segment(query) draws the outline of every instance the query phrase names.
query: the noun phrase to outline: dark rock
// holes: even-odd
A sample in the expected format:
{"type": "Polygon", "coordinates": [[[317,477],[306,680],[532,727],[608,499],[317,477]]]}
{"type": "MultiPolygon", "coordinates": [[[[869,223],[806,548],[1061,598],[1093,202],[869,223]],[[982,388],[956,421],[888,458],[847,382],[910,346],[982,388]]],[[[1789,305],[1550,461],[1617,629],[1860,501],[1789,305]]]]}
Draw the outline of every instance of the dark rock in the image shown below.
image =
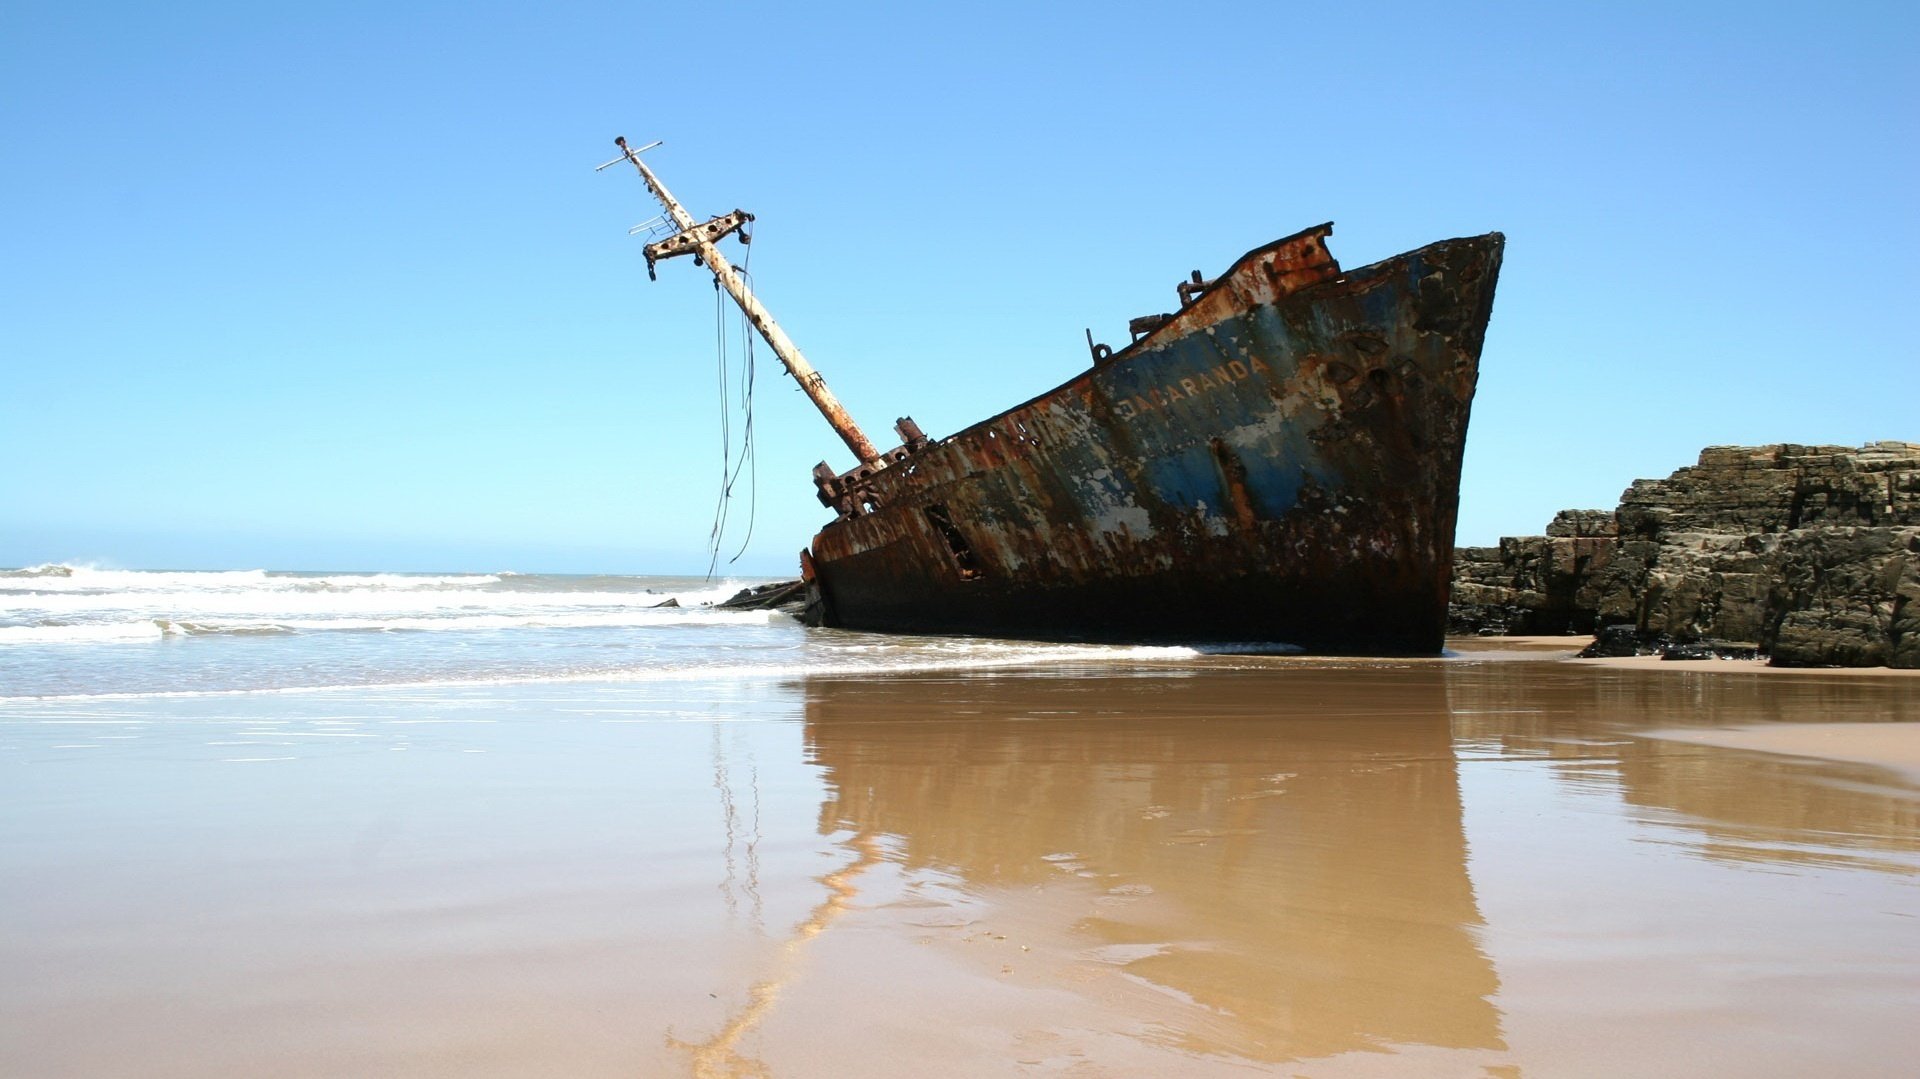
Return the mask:
{"type": "Polygon", "coordinates": [[[1733,642],[1718,640],[1707,640],[1700,643],[1711,649],[1716,657],[1727,660],[1751,660],[1761,657],[1761,651],[1755,642],[1733,642]]]}
{"type": "Polygon", "coordinates": [[[1704,642],[1672,643],[1659,651],[1662,661],[1689,661],[1714,660],[1720,658],[1712,646],[1704,642]]]}
{"type": "Polygon", "coordinates": [[[1920,577],[1910,574],[1896,586],[1889,627],[1891,642],[1889,666],[1901,669],[1920,669],[1920,577]]]}
{"type": "Polygon", "coordinates": [[[1635,656],[1652,650],[1644,647],[1641,635],[1633,624],[1617,624],[1602,627],[1592,644],[1578,654],[1579,658],[1615,658],[1635,656]]]}
{"type": "MultiPolygon", "coordinates": [[[[1461,548],[1457,553],[1451,623],[1472,633],[1491,627],[1518,633],[1584,631],[1595,625],[1630,624],[1641,647],[1651,640],[1753,642],[1779,665],[1920,666],[1920,444],[1878,441],[1857,449],[1829,446],[1708,447],[1697,463],[1662,480],[1636,480],[1615,511],[1563,511],[1547,527],[1545,536],[1503,539],[1498,548],[1461,548]]],[[[1723,655],[1748,646],[1719,646],[1723,655]]]]}
{"type": "Polygon", "coordinates": [[[665,608],[678,608],[680,604],[677,598],[670,598],[662,602],[650,606],[654,609],[665,608]]]}
{"type": "Polygon", "coordinates": [[[797,613],[804,609],[807,599],[804,580],[792,580],[742,589],[729,599],[713,605],[717,609],[740,610],[778,610],[797,613]]]}
{"type": "Polygon", "coordinates": [[[1768,642],[1773,664],[1781,666],[1915,666],[1912,599],[1920,593],[1920,528],[1878,527],[1835,527],[1795,531],[1782,544],[1782,564],[1777,596],[1783,612],[1768,642]]]}
{"type": "Polygon", "coordinates": [[[1472,547],[1456,549],[1454,589],[1449,609],[1450,631],[1460,635],[1491,630],[1496,634],[1543,635],[1593,632],[1592,602],[1580,593],[1586,581],[1612,556],[1611,514],[1604,510],[1563,511],[1551,527],[1561,535],[1504,538],[1498,547],[1472,547]]]}
{"type": "Polygon", "coordinates": [[[1545,528],[1546,536],[1556,538],[1587,538],[1612,537],[1617,535],[1618,527],[1613,511],[1601,510],[1561,510],[1545,528]]]}

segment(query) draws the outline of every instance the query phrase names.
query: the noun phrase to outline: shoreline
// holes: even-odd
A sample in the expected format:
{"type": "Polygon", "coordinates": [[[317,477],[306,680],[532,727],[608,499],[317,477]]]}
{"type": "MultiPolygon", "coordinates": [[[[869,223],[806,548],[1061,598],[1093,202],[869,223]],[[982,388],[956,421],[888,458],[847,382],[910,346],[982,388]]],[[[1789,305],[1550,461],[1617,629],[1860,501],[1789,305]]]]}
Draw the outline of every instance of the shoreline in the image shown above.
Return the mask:
{"type": "Polygon", "coordinates": [[[1920,669],[1877,667],[1775,667],[1765,656],[1753,659],[1667,660],[1658,655],[1619,657],[1578,658],[1577,653],[1592,641],[1586,636],[1526,636],[1480,637],[1447,637],[1445,644],[1447,650],[1464,656],[1478,653],[1527,651],[1568,653],[1561,659],[1580,666],[1624,670],[1692,671],[1722,674],[1751,674],[1782,677],[1833,676],[1851,678],[1920,678],[1920,669]]]}
{"type": "Polygon", "coordinates": [[[1657,656],[1635,656],[1631,657],[1609,657],[1571,660],[1581,665],[1626,670],[1695,670],[1719,673],[1786,677],[1833,676],[1848,678],[1882,678],[1903,679],[1920,678],[1920,669],[1900,669],[1885,667],[1773,667],[1764,657],[1751,660],[1724,659],[1671,661],[1657,656]]]}
{"type": "Polygon", "coordinates": [[[1673,728],[1642,732],[1643,737],[1701,746],[1879,767],[1895,772],[1910,782],[1920,784],[1920,722],[1887,721],[1878,722],[1786,723],[1701,729],[1673,728]]]}

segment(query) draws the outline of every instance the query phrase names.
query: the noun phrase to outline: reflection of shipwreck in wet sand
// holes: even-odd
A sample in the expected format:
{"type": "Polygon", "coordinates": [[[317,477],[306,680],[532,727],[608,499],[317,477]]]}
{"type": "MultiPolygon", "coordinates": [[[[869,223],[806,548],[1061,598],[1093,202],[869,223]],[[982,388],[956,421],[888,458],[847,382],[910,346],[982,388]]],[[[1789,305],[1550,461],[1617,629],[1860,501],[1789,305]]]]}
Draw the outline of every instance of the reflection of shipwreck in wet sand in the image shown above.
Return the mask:
{"type": "Polygon", "coordinates": [[[748,988],[746,1005],[732,1013],[716,1034],[697,1044],[668,1036],[668,1045],[688,1052],[695,1079],[744,1079],[772,1074],[764,1064],[741,1051],[741,1042],[761,1022],[776,1003],[783,988],[799,971],[804,947],[844,915],[858,892],[854,881],[881,860],[880,850],[871,836],[861,834],[850,842],[858,857],[852,863],[818,879],[828,893],[776,952],[774,970],[748,988]]]}
{"type": "Polygon", "coordinates": [[[1493,967],[1474,939],[1481,921],[1466,867],[1458,782],[1439,671],[1402,672],[1368,700],[1369,714],[1340,715],[1335,680],[1304,669],[1285,683],[1211,674],[1205,695],[1183,695],[1181,679],[1140,679],[1128,686],[1125,714],[1114,714],[1112,680],[968,680],[946,697],[938,679],[885,685],[820,680],[808,684],[806,743],[830,785],[821,831],[896,835],[907,868],[959,874],[969,890],[988,890],[997,907],[1039,903],[1036,891],[1087,895],[1067,933],[1082,955],[1195,1002],[1188,1048],[1273,1062],[1397,1045],[1500,1050],[1493,967]],[[1204,697],[1204,715],[1183,715],[1183,703],[1204,697]]]}
{"type": "Polygon", "coordinates": [[[1908,724],[1920,720],[1920,699],[1899,682],[1780,680],[1731,675],[1679,680],[1666,672],[1621,672],[1609,678],[1543,677],[1537,664],[1493,664],[1450,671],[1448,697],[1455,710],[1454,731],[1463,740],[1497,746],[1501,756],[1544,758],[1565,762],[1557,774],[1569,782],[1597,782],[1614,789],[1639,819],[1679,830],[1699,855],[1728,863],[1847,866],[1907,873],[1912,871],[1889,854],[1908,851],[1920,824],[1920,808],[1907,790],[1889,786],[1887,773],[1862,765],[1822,764],[1775,754],[1729,752],[1645,735],[1647,731],[1752,724],[1782,725],[1841,716],[1908,724]]]}

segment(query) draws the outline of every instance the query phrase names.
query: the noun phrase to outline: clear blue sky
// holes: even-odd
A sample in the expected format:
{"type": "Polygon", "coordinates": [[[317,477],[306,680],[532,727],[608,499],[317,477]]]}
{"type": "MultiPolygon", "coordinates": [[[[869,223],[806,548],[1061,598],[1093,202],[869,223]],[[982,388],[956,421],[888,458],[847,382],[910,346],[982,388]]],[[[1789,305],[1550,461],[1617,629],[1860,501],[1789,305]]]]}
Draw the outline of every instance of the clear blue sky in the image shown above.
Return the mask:
{"type": "MultiPolygon", "coordinates": [[[[1334,219],[1334,253],[1353,267],[1438,239],[1499,229],[1510,239],[1469,439],[1459,540],[1535,532],[1561,506],[1611,506],[1632,478],[1669,474],[1711,443],[1919,441],[1920,4],[1536,4],[645,5],[632,3],[85,4],[11,0],[0,19],[0,566],[83,559],[129,567],[701,571],[720,465],[711,281],[683,259],[650,284],[629,227],[656,212],[631,174],[592,172],[618,135],[667,143],[649,159],[697,216],[744,206],[760,216],[752,266],[761,295],[870,431],[906,413],[940,436],[1052,386],[1087,363],[1082,328],[1115,342],[1131,316],[1168,307],[1175,281],[1299,227],[1334,219]]],[[[814,461],[852,462],[762,349],[757,526],[737,571],[784,574],[825,513],[811,498],[814,461]]]]}

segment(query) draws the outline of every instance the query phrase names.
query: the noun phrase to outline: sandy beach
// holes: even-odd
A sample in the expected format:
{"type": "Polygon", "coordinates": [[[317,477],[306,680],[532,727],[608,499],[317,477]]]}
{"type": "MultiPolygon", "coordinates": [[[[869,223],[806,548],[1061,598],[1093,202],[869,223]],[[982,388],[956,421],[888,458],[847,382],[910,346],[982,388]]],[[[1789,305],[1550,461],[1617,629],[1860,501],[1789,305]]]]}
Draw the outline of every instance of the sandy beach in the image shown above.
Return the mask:
{"type": "Polygon", "coordinates": [[[1773,667],[1766,658],[1671,661],[1657,655],[1579,659],[1577,654],[1592,642],[1592,637],[1584,636],[1510,636],[1449,638],[1446,646],[1448,651],[1464,656],[1506,652],[1539,654],[1562,653],[1562,657],[1583,666],[1628,670],[1722,674],[1751,674],[1802,679],[1822,677],[1920,679],[1920,669],[1897,669],[1886,667],[1773,667]]]}
{"type": "Polygon", "coordinates": [[[1624,670],[1641,670],[1675,672],[1689,671],[1712,674],[1738,674],[1805,679],[1809,678],[1870,679],[1920,679],[1920,670],[1879,667],[1779,667],[1770,665],[1764,658],[1748,660],[1721,659],[1694,661],[1667,661],[1658,656],[1636,656],[1632,657],[1611,657],[1576,660],[1580,664],[1624,670]]]}
{"type": "Polygon", "coordinates": [[[1876,766],[1906,761],[1920,706],[1911,679],[1689,678],[1491,647],[1432,662],[1243,657],[868,678],[536,685],[11,704],[0,716],[0,880],[0,1073],[37,1076],[442,1075],[882,1076],[1103,1075],[1897,1074],[1911,1057],[1920,979],[1920,777],[1876,766]]]}
{"type": "Polygon", "coordinates": [[[1785,724],[1710,730],[1655,731],[1648,735],[1694,744],[1877,766],[1900,772],[1909,780],[1920,785],[1920,723],[1832,723],[1785,724]]]}

